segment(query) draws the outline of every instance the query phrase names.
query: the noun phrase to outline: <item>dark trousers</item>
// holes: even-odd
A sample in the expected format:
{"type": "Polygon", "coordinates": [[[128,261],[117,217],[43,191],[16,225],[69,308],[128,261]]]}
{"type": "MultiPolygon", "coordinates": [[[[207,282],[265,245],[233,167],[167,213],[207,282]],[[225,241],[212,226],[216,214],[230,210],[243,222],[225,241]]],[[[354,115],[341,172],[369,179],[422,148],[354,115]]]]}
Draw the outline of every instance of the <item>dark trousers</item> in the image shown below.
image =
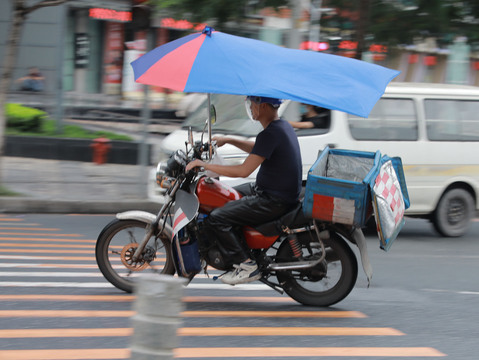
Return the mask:
{"type": "Polygon", "coordinates": [[[289,211],[295,204],[290,204],[282,202],[278,199],[270,196],[256,189],[254,184],[247,183],[234,188],[244,196],[241,199],[229,202],[222,207],[214,209],[205,220],[205,229],[208,233],[216,237],[228,260],[235,264],[238,264],[248,259],[249,257],[246,247],[237,232],[239,228],[246,225],[253,226],[265,223],[274,220],[289,211]]]}

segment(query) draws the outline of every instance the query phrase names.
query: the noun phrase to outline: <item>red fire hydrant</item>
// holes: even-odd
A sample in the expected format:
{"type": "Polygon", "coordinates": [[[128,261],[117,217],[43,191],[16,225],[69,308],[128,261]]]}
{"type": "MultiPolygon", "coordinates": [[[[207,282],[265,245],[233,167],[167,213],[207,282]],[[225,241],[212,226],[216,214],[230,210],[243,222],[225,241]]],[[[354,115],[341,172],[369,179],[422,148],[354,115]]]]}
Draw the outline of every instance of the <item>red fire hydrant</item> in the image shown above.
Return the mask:
{"type": "Polygon", "coordinates": [[[97,164],[102,164],[106,163],[108,153],[111,147],[110,142],[110,140],[106,138],[96,138],[90,146],[93,150],[93,162],[97,164]]]}

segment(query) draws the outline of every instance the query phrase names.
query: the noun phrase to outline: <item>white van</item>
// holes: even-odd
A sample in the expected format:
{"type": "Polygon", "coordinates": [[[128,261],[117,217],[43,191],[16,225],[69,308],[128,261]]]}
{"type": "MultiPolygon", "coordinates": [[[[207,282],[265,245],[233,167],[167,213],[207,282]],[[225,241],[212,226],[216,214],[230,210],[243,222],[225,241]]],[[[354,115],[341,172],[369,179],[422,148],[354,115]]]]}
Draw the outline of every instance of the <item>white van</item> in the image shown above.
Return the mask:
{"type": "MultiPolygon", "coordinates": [[[[402,157],[411,205],[406,214],[410,216],[427,218],[432,221],[436,230],[444,236],[462,236],[479,206],[479,87],[415,83],[391,83],[367,119],[337,111],[331,111],[331,125],[329,129],[297,129],[302,154],[304,179],[319,153],[325,147],[367,151],[380,150],[382,154],[402,157]]],[[[213,135],[227,135],[253,139],[261,129],[260,123],[253,123],[246,115],[243,96],[213,95],[212,101],[217,111],[217,121],[213,128],[213,135]]],[[[186,119],[181,130],[177,130],[165,138],[161,145],[164,157],[182,146],[187,138],[187,130],[190,126],[197,132],[194,139],[198,140],[205,124],[207,107],[205,103],[186,119]]],[[[241,163],[247,155],[234,147],[225,144],[219,151],[228,164],[241,163]]],[[[300,104],[287,100],[280,108],[280,116],[287,120],[294,121],[300,118],[300,104]]],[[[246,181],[243,179],[231,179],[232,183],[246,181]]]]}

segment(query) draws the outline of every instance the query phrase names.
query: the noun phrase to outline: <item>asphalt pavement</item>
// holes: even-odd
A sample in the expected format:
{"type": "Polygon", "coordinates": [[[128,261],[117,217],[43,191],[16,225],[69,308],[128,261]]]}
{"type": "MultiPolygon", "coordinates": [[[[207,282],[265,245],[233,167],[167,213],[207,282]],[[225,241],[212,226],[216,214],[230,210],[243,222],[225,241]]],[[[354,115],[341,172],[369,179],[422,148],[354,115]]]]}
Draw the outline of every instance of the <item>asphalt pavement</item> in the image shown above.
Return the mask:
{"type": "Polygon", "coordinates": [[[157,213],[161,204],[149,200],[148,196],[147,183],[153,181],[148,175],[152,167],[137,165],[103,164],[99,165],[92,162],[84,162],[51,160],[17,157],[1,157],[1,183],[5,187],[19,195],[0,197],[0,212],[12,213],[113,213],[129,210],[143,210],[157,213]]]}

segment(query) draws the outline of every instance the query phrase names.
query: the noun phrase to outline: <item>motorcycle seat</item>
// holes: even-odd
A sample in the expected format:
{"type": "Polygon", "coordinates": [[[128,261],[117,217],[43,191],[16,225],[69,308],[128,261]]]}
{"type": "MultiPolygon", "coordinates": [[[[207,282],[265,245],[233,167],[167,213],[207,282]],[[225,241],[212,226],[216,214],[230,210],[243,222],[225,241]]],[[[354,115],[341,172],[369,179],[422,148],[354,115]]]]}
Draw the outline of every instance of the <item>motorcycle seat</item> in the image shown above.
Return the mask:
{"type": "Polygon", "coordinates": [[[276,236],[282,234],[284,231],[285,227],[290,228],[296,228],[305,226],[310,225],[311,219],[305,216],[303,212],[302,206],[302,202],[298,202],[296,206],[288,212],[279,218],[263,224],[252,227],[261,233],[266,236],[276,236]]]}

